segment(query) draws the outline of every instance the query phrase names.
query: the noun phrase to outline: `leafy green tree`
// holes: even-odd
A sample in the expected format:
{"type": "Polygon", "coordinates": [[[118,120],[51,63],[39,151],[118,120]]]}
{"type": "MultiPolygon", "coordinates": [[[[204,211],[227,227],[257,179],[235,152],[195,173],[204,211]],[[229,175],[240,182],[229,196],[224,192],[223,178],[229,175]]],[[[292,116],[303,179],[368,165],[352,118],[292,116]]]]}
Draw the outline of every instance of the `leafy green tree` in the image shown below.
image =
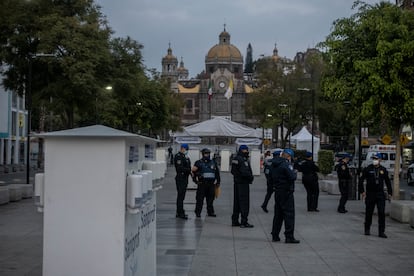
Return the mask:
{"type": "Polygon", "coordinates": [[[143,45],[129,37],[125,38],[114,38],[110,43],[111,60],[108,74],[111,78],[110,82],[113,90],[108,91],[100,90],[105,92],[99,100],[100,109],[102,116],[102,122],[131,132],[139,132],[152,136],[160,135],[165,128],[174,129],[177,127],[178,123],[175,117],[180,110],[176,100],[168,88],[168,84],[162,81],[157,73],[151,69],[147,71],[142,62],[142,56],[141,52],[143,45]]]}
{"type": "MultiPolygon", "coordinates": [[[[256,73],[258,77],[258,88],[249,97],[246,106],[248,114],[255,117],[260,125],[265,127],[280,126],[283,119],[283,126],[288,129],[284,135],[281,146],[285,147],[289,137],[289,133],[299,130],[301,126],[306,125],[311,121],[312,111],[312,93],[306,92],[300,92],[300,88],[311,88],[318,92],[319,69],[315,64],[321,65],[319,53],[319,60],[315,54],[313,64],[310,58],[307,64],[309,70],[312,74],[306,73],[304,66],[300,63],[288,63],[283,60],[275,60],[267,58],[256,61],[256,73]]],[[[319,101],[316,98],[315,107],[319,101]]],[[[317,92],[315,97],[318,98],[317,92]]]]}
{"type": "Polygon", "coordinates": [[[32,91],[33,107],[42,106],[47,102],[54,101],[49,106],[56,116],[60,117],[65,127],[74,127],[77,116],[82,118],[96,98],[96,90],[102,86],[102,79],[101,68],[107,66],[109,59],[108,42],[111,31],[99,9],[92,0],[55,1],[47,0],[35,0],[31,1],[3,1],[0,7],[5,16],[0,20],[1,34],[1,46],[0,55],[2,64],[8,64],[4,72],[6,78],[4,82],[6,89],[18,92],[21,96],[24,92],[25,87],[29,87],[29,72],[32,67],[32,91]],[[48,57],[38,55],[47,53],[48,57]]]}
{"type": "MultiPolygon", "coordinates": [[[[327,96],[340,100],[350,99],[360,112],[363,119],[371,118],[375,121],[385,123],[383,129],[389,129],[396,142],[397,148],[396,164],[400,161],[401,146],[399,137],[404,123],[412,123],[414,116],[414,83],[411,76],[414,70],[414,13],[401,9],[390,3],[384,2],[374,5],[370,5],[360,1],[356,1],[353,6],[358,9],[356,13],[348,18],[340,19],[334,22],[333,30],[322,45],[326,48],[327,59],[331,67],[330,74],[325,77],[323,83],[323,88],[327,96]]],[[[394,198],[399,199],[399,166],[395,166],[394,173],[394,198]]]]}

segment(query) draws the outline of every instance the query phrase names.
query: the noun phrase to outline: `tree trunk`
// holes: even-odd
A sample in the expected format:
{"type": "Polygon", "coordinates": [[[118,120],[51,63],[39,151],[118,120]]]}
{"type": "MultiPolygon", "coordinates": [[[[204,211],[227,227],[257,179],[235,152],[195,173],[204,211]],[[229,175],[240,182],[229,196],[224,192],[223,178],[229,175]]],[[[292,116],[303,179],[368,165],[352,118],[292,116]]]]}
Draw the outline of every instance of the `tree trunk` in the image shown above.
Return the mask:
{"type": "Polygon", "coordinates": [[[396,155],[394,168],[393,187],[393,199],[398,200],[400,199],[400,172],[401,149],[400,135],[401,133],[401,126],[399,126],[398,129],[395,129],[394,138],[395,136],[396,144],[396,155]]]}

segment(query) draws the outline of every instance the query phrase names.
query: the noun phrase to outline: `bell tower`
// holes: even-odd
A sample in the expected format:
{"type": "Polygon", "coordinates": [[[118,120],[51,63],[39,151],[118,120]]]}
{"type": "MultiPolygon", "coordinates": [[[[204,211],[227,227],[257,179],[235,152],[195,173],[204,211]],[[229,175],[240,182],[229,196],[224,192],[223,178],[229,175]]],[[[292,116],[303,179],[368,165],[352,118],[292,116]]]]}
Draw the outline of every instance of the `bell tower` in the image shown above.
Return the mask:
{"type": "Polygon", "coordinates": [[[172,82],[173,82],[177,81],[178,77],[178,71],[177,73],[178,65],[178,61],[176,57],[172,54],[171,43],[169,43],[169,45],[166,56],[162,58],[162,71],[161,76],[165,78],[167,78],[172,82]]]}

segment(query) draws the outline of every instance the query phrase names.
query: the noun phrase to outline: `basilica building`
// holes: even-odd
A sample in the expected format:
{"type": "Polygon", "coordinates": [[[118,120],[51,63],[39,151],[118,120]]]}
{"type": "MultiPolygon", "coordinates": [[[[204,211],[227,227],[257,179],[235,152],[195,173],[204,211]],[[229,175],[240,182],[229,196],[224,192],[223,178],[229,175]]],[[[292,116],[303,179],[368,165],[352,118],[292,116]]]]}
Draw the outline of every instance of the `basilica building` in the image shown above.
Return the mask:
{"type": "Polygon", "coordinates": [[[231,43],[231,35],[224,29],[219,35],[217,44],[210,48],[205,57],[205,69],[198,75],[196,79],[188,79],[188,70],[184,67],[184,63],[182,59],[178,67],[178,60],[172,53],[171,45],[169,45],[166,56],[162,58],[162,77],[169,79],[172,91],[181,95],[185,103],[182,113],[182,125],[186,126],[216,117],[224,117],[236,122],[246,125],[254,126],[254,121],[248,120],[245,111],[245,103],[249,93],[253,92],[252,85],[245,81],[243,57],[239,49],[231,43]]]}

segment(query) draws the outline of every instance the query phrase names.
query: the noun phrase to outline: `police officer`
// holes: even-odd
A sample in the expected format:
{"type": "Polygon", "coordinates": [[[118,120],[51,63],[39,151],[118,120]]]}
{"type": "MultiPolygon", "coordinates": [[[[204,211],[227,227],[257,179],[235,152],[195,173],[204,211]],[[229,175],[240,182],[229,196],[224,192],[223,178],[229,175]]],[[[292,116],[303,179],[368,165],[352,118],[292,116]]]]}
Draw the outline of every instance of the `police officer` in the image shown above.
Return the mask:
{"type": "Polygon", "coordinates": [[[249,186],[253,181],[254,178],[252,172],[251,166],[249,160],[249,153],[247,145],[241,145],[238,152],[236,156],[233,157],[231,165],[231,174],[233,175],[234,183],[234,194],[233,207],[232,222],[232,226],[239,226],[242,228],[250,228],[254,227],[253,225],[248,223],[249,205],[249,186]],[[241,217],[241,221],[239,224],[239,214],[241,217]]]}
{"type": "Polygon", "coordinates": [[[187,144],[182,144],[179,152],[175,155],[174,159],[174,163],[176,170],[176,178],[175,176],[177,192],[176,209],[176,217],[179,218],[186,219],[188,218],[184,211],[183,204],[185,197],[188,184],[188,178],[191,172],[191,163],[189,157],[187,156],[189,148],[187,144]]]}
{"type": "Polygon", "coordinates": [[[263,204],[261,206],[264,212],[268,213],[267,205],[269,200],[270,200],[271,196],[273,193],[273,185],[270,180],[270,169],[272,162],[273,158],[280,156],[281,150],[275,150],[273,153],[273,157],[267,158],[265,156],[264,165],[264,173],[266,177],[267,190],[263,204]]]}
{"type": "Polygon", "coordinates": [[[346,203],[348,199],[348,196],[349,188],[351,184],[351,179],[352,179],[348,164],[348,163],[350,159],[350,155],[348,153],[344,154],[342,158],[336,166],[336,169],[338,178],[338,182],[339,188],[341,195],[339,203],[337,210],[340,213],[346,213],[348,212],[345,208],[346,203]]]}
{"type": "Polygon", "coordinates": [[[274,215],[272,231],[272,241],[275,242],[280,241],[279,234],[284,221],[285,226],[285,230],[284,234],[286,243],[293,243],[295,244],[301,242],[295,238],[294,235],[295,214],[294,195],[293,197],[295,181],[297,176],[296,172],[293,168],[293,163],[294,154],[293,149],[283,149],[282,156],[273,159],[270,174],[270,179],[274,187],[275,195],[275,200],[274,215]]]}
{"type": "Polygon", "coordinates": [[[300,162],[298,167],[302,174],[302,183],[303,183],[307,193],[307,210],[310,212],[314,211],[319,212],[318,208],[317,210],[318,204],[319,190],[318,177],[317,172],[319,172],[319,168],[312,159],[312,152],[307,151],[306,156],[304,161],[300,162]]]}
{"type": "Polygon", "coordinates": [[[372,221],[372,216],[376,204],[378,213],[378,236],[382,238],[387,238],[385,231],[385,200],[391,198],[392,194],[392,186],[386,168],[379,164],[382,158],[381,153],[377,153],[371,158],[373,159],[372,163],[363,170],[359,182],[358,189],[361,194],[363,199],[365,199],[366,208],[365,215],[365,235],[370,235],[370,228],[372,221]],[[364,189],[363,183],[366,178],[366,189],[364,189]],[[384,191],[384,183],[387,188],[386,194],[384,191]]]}
{"type": "Polygon", "coordinates": [[[220,184],[220,173],[216,162],[210,158],[210,149],[204,148],[201,152],[203,157],[199,160],[197,160],[192,168],[193,180],[197,185],[196,200],[196,204],[195,211],[196,217],[200,217],[203,205],[204,198],[206,198],[207,210],[208,216],[212,217],[216,217],[214,210],[213,203],[215,195],[215,190],[220,184]]]}

